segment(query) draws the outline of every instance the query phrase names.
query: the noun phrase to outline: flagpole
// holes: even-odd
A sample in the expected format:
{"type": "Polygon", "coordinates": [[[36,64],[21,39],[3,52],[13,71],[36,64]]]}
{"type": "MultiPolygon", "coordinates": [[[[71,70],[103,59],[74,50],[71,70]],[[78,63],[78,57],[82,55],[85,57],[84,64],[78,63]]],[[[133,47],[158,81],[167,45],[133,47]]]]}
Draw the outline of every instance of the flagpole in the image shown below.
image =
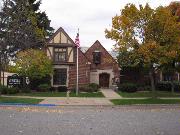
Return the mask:
{"type": "Polygon", "coordinates": [[[78,73],[79,75],[78,70],[78,46],[77,49],[77,78],[76,91],[76,96],[78,96],[78,91],[79,87],[78,86],[79,80],[78,73]]]}
{"type": "MultiPolygon", "coordinates": [[[[76,87],[76,96],[78,96],[79,90],[79,67],[78,63],[79,65],[78,59],[79,55],[78,51],[79,53],[79,46],[77,44],[77,58],[76,62],[77,60],[76,66],[77,64],[76,68],[77,66],[77,70],[76,74],[77,72],[76,77],[77,75],[76,84],[77,82],[76,87]]],[[[79,36],[79,27],[78,29],[78,36],[79,36]]],[[[79,38],[79,37],[78,37],[78,38],[79,38]]]]}

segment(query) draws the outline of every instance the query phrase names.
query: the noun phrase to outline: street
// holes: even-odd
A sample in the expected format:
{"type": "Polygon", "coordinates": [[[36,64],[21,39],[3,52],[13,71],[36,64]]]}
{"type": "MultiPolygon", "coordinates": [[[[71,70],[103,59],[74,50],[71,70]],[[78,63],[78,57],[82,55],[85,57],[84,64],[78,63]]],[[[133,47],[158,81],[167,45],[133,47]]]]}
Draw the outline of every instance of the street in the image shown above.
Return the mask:
{"type": "Polygon", "coordinates": [[[180,135],[180,107],[174,105],[166,106],[156,105],[158,106],[121,106],[117,107],[109,106],[72,106],[50,107],[30,107],[0,106],[0,135],[180,135]]]}

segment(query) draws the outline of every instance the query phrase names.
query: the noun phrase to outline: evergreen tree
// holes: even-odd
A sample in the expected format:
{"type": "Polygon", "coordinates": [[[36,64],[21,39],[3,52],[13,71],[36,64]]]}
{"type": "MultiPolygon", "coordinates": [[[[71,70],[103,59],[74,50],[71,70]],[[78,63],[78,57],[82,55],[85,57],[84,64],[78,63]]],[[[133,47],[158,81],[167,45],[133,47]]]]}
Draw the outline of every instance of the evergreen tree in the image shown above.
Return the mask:
{"type": "Polygon", "coordinates": [[[45,42],[45,38],[49,36],[52,32],[53,28],[49,26],[50,24],[50,19],[49,21],[45,13],[46,12],[40,12],[39,8],[40,4],[40,1],[30,0],[4,0],[3,3],[2,11],[0,13],[1,19],[1,17],[5,17],[4,22],[2,19],[1,21],[1,25],[5,27],[0,31],[4,34],[0,37],[3,38],[4,43],[8,49],[8,52],[9,56],[14,57],[17,52],[23,50],[25,50],[31,48],[41,48],[44,46],[45,42]]]}

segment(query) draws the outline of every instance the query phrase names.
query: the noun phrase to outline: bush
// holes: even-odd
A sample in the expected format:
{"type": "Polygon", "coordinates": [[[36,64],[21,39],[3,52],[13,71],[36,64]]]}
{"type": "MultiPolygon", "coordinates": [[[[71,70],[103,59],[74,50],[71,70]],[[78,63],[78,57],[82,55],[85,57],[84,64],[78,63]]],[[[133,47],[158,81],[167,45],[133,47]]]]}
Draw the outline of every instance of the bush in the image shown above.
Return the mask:
{"type": "Polygon", "coordinates": [[[50,90],[50,85],[48,84],[41,84],[38,86],[38,90],[42,92],[45,92],[50,90]]]}
{"type": "Polygon", "coordinates": [[[99,85],[94,83],[90,83],[89,85],[81,86],[79,89],[80,92],[95,92],[99,91],[99,85]]]}
{"type": "Polygon", "coordinates": [[[124,92],[136,92],[138,87],[138,85],[133,83],[122,83],[124,84],[120,84],[118,90],[124,92]]]}
{"type": "Polygon", "coordinates": [[[31,93],[31,89],[27,88],[22,88],[21,90],[20,88],[20,92],[25,93],[31,93]]]}
{"type": "Polygon", "coordinates": [[[18,88],[14,87],[10,88],[7,89],[7,94],[15,94],[19,93],[19,92],[18,88]]]}
{"type": "Polygon", "coordinates": [[[39,85],[43,84],[47,84],[50,85],[51,83],[51,77],[52,76],[48,75],[47,76],[40,79],[34,79],[30,78],[30,88],[33,90],[37,89],[39,86],[39,85]]]}
{"type": "Polygon", "coordinates": [[[5,86],[0,86],[0,93],[3,94],[15,94],[19,92],[18,88],[12,87],[13,88],[9,88],[5,86]]]}
{"type": "Polygon", "coordinates": [[[57,89],[58,88],[52,87],[49,89],[51,92],[55,92],[57,89]]]}
{"type": "Polygon", "coordinates": [[[67,92],[67,87],[65,86],[60,86],[56,89],[58,89],[58,92],[67,92]]]}
{"type": "Polygon", "coordinates": [[[147,91],[151,91],[151,86],[144,86],[144,90],[147,91]]]}
{"type": "Polygon", "coordinates": [[[82,92],[95,92],[95,89],[91,87],[87,86],[83,86],[79,88],[79,91],[82,92]]]}
{"type": "Polygon", "coordinates": [[[98,84],[94,83],[90,83],[89,86],[90,88],[95,89],[93,90],[97,92],[99,90],[100,86],[98,84]]]}
{"type": "MultiPolygon", "coordinates": [[[[170,83],[172,82],[166,81],[160,81],[162,82],[158,82],[156,85],[156,89],[160,91],[171,91],[172,84],[170,83]]],[[[173,82],[175,87],[175,91],[180,91],[180,83],[178,82],[173,82]]]]}
{"type": "Polygon", "coordinates": [[[8,88],[8,87],[0,85],[0,93],[3,94],[7,94],[8,88]]]}

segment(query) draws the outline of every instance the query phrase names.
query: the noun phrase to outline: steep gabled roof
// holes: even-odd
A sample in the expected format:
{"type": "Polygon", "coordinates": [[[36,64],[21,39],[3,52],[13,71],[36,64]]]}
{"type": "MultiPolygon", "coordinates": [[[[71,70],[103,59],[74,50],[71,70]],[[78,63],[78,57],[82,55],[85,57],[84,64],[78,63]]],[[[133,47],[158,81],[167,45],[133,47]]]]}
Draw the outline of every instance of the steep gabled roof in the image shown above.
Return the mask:
{"type": "Polygon", "coordinates": [[[76,44],[74,42],[70,37],[61,26],[53,35],[49,38],[48,43],[52,40],[54,39],[54,38],[57,34],[62,32],[74,46],[76,44]]]}
{"type": "Polygon", "coordinates": [[[117,62],[112,56],[103,46],[98,40],[96,40],[93,45],[89,48],[88,49],[85,53],[85,57],[86,55],[91,48],[97,45],[98,45],[110,56],[113,60],[113,61],[117,63],[117,62]]]}

